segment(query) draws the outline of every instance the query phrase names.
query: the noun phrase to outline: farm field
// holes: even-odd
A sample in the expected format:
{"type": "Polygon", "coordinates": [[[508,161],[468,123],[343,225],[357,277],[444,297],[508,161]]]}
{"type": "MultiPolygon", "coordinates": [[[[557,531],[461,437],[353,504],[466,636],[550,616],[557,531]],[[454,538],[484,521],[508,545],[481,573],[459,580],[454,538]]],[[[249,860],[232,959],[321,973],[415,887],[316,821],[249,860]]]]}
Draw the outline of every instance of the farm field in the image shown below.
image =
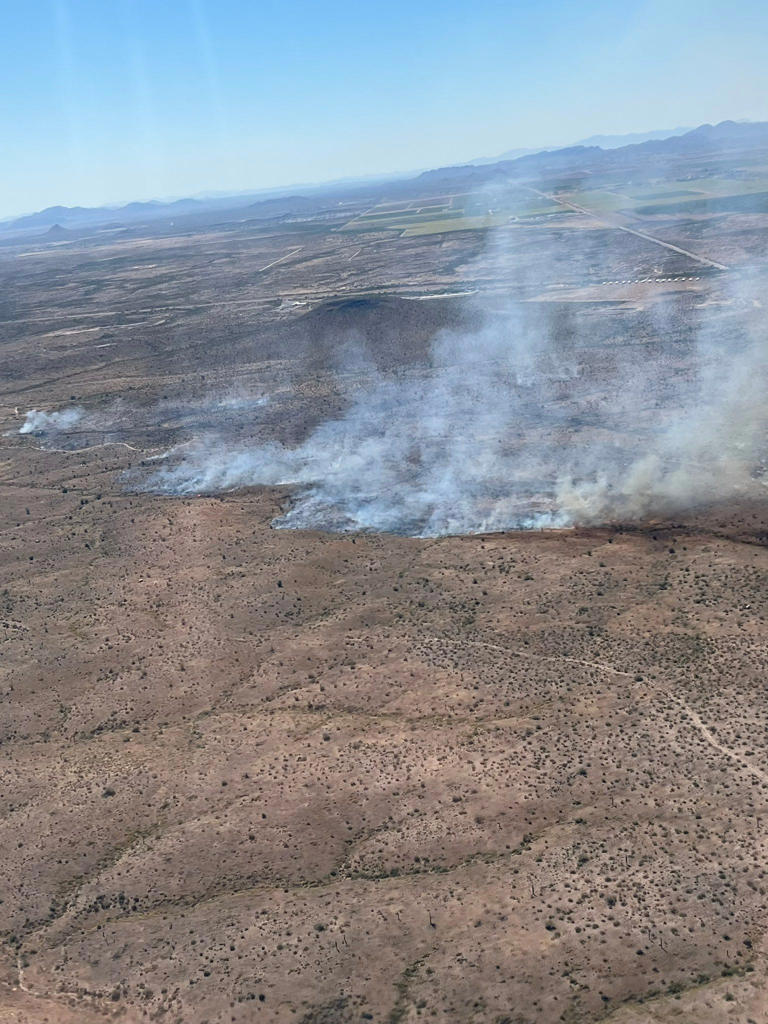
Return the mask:
{"type": "Polygon", "coordinates": [[[454,231],[487,230],[520,220],[553,214],[562,215],[564,211],[554,203],[549,203],[518,189],[508,189],[485,197],[471,194],[455,195],[443,200],[416,200],[406,205],[383,203],[348,222],[343,231],[388,230],[402,230],[404,237],[438,234],[454,231]]]}
{"type": "Polygon", "coordinates": [[[742,177],[719,177],[673,180],[659,180],[640,187],[622,182],[597,188],[558,192],[558,197],[598,213],[619,213],[641,217],[668,214],[702,214],[724,212],[763,212],[766,208],[766,197],[768,193],[768,177],[761,166],[755,174],[742,177]]]}
{"type": "Polygon", "coordinates": [[[742,168],[738,174],[672,178],[660,177],[641,183],[619,179],[594,187],[568,188],[567,184],[554,181],[541,183],[539,194],[533,194],[523,185],[511,184],[475,193],[459,193],[446,196],[428,196],[400,202],[385,199],[346,222],[340,230],[352,233],[388,231],[401,233],[406,238],[466,231],[486,231],[508,225],[535,223],[544,218],[569,216],[574,212],[546,199],[547,194],[600,215],[618,215],[640,220],[662,216],[706,216],[718,214],[758,214],[768,210],[768,174],[763,164],[742,168]]]}

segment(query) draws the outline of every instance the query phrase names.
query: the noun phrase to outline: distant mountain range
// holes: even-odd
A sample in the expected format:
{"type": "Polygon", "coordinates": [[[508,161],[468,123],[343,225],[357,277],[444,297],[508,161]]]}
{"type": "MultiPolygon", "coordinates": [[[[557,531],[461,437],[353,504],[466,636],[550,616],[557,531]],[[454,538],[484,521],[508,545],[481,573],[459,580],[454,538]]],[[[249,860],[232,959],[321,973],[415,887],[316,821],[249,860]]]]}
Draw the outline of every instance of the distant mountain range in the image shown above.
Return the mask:
{"type": "Polygon", "coordinates": [[[693,130],[690,126],[663,130],[659,130],[642,133],[632,133],[616,135],[595,135],[586,139],[578,140],[574,145],[597,146],[604,149],[613,149],[649,141],[660,140],[685,134],[693,130]]]}
{"type": "Polygon", "coordinates": [[[291,195],[273,196],[253,202],[246,201],[253,196],[246,195],[181,199],[169,202],[157,201],[133,202],[121,207],[74,207],[56,206],[0,224],[0,231],[15,232],[49,229],[46,237],[53,235],[64,238],[61,232],[71,230],[120,228],[162,219],[169,220],[196,215],[217,214],[236,209],[240,220],[264,220],[303,214],[310,215],[321,211],[328,204],[326,199],[313,196],[291,195]]]}
{"type": "Polygon", "coordinates": [[[113,219],[123,224],[145,219],[161,211],[166,214],[187,212],[205,204],[201,201],[192,199],[182,199],[171,203],[163,203],[159,201],[133,202],[119,208],[98,207],[94,208],[54,206],[32,214],[20,217],[3,226],[17,229],[72,224],[79,226],[86,226],[90,224],[102,224],[113,219]]]}
{"type": "MultiPolygon", "coordinates": [[[[691,131],[691,127],[678,127],[673,129],[663,130],[658,130],[642,133],[633,133],[618,135],[596,135],[574,142],[573,146],[597,146],[604,149],[612,149],[632,144],[678,136],[691,131]]],[[[473,165],[486,165],[516,159],[520,157],[570,147],[554,146],[548,146],[532,149],[511,149],[495,157],[483,158],[477,158],[467,162],[473,165]]]]}
{"type": "Polygon", "coordinates": [[[725,121],[715,125],[706,124],[692,130],[678,129],[620,136],[594,136],[567,148],[534,151],[512,150],[493,161],[483,160],[425,171],[414,178],[384,179],[350,182],[344,189],[339,182],[303,188],[301,194],[291,194],[290,190],[268,190],[258,193],[180,199],[172,201],[133,202],[121,207],[76,207],[54,206],[32,214],[0,223],[0,232],[7,238],[14,235],[45,236],[51,241],[64,241],[90,230],[127,229],[163,220],[168,230],[222,222],[251,222],[310,216],[337,209],[340,201],[358,193],[358,198],[405,194],[412,189],[476,188],[495,180],[532,180],[550,175],[592,175],[637,165],[647,175],[687,156],[704,156],[736,150],[768,149],[768,122],[745,122],[725,121]]]}
{"type": "Polygon", "coordinates": [[[418,178],[420,183],[438,188],[459,187],[470,189],[495,180],[533,179],[553,174],[574,173],[593,174],[642,165],[646,173],[660,169],[683,157],[699,156],[704,157],[737,150],[768,149],[768,122],[745,122],[725,121],[715,125],[706,124],[679,135],[606,149],[595,145],[578,145],[558,150],[544,151],[490,164],[472,164],[452,166],[424,172],[418,178]]]}

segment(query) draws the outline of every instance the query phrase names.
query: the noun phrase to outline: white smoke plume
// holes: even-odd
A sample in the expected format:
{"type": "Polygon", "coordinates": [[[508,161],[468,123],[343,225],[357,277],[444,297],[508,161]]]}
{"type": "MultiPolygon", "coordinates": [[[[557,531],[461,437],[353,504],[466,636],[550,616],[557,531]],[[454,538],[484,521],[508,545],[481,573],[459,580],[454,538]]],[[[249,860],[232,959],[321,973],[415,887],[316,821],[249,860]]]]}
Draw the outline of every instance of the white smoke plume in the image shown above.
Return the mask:
{"type": "MultiPolygon", "coordinates": [[[[283,527],[387,531],[424,536],[636,520],[679,512],[715,499],[766,494],[764,483],[768,402],[765,334],[742,332],[724,341],[699,326],[689,372],[679,381],[668,353],[609,374],[595,397],[595,382],[579,364],[578,345],[566,354],[554,340],[541,303],[515,302],[472,335],[443,331],[434,341],[429,371],[374,378],[340,418],[323,423],[293,449],[273,443],[230,445],[222,435],[203,436],[170,457],[146,482],[148,489],[187,494],[222,491],[247,485],[293,485],[293,505],[275,524],[283,527]]],[[[676,344],[671,325],[660,324],[671,349],[676,344]]]]}
{"type": "Polygon", "coordinates": [[[174,429],[210,430],[223,425],[231,431],[250,422],[255,411],[269,403],[269,397],[262,394],[253,394],[244,389],[229,389],[216,393],[161,399],[140,410],[121,398],[110,401],[105,407],[87,409],[78,405],[51,412],[34,409],[27,412],[17,434],[38,436],[45,443],[80,443],[84,435],[100,435],[116,443],[123,443],[138,432],[174,429]]]}
{"type": "Polygon", "coordinates": [[[708,361],[701,367],[696,386],[681,408],[653,433],[648,450],[638,452],[625,469],[595,463],[577,475],[573,471],[560,477],[554,502],[564,523],[593,524],[608,521],[634,521],[676,513],[707,503],[738,498],[768,498],[768,351],[764,340],[755,339],[737,351],[720,350],[708,353],[708,361]]]}
{"type": "Polygon", "coordinates": [[[185,448],[180,463],[172,462],[151,476],[149,487],[167,492],[190,493],[218,491],[249,484],[294,484],[301,488],[281,525],[378,530],[429,534],[501,528],[513,519],[518,526],[530,518],[531,475],[539,476],[530,457],[515,459],[512,451],[523,441],[522,418],[544,375],[553,380],[557,374],[530,341],[544,336],[534,321],[536,309],[521,304],[508,310],[506,333],[495,325],[469,338],[446,331],[435,341],[432,369],[423,375],[379,376],[355,398],[343,418],[323,423],[296,449],[273,444],[229,448],[220,437],[205,438],[185,448]],[[522,518],[515,510],[515,489],[527,496],[522,518]]]}
{"type": "Polygon", "coordinates": [[[609,250],[616,231],[578,231],[578,258],[556,236],[551,248],[537,243],[521,261],[518,239],[530,236],[502,229],[492,239],[475,275],[492,283],[507,278],[513,266],[516,298],[478,297],[481,328],[444,330],[434,337],[428,362],[384,373],[375,369],[350,337],[339,337],[334,353],[337,387],[350,386],[346,411],[324,421],[294,446],[267,440],[282,408],[300,419],[283,437],[302,437],[302,406],[286,380],[271,398],[259,388],[170,396],[138,411],[119,401],[100,413],[77,408],[28,413],[20,433],[62,434],[73,427],[107,431],[111,440],[153,437],[165,452],[129,479],[131,486],[171,494],[212,493],[253,485],[291,486],[293,503],[275,524],[283,527],[383,531],[425,536],[640,520],[680,513],[707,502],[766,495],[768,444],[768,335],[757,282],[744,275],[722,276],[702,298],[691,294],[651,298],[641,328],[624,309],[608,322],[575,302],[568,306],[566,327],[557,323],[557,303],[539,301],[542,275],[574,284],[589,278],[590,267],[618,265],[629,257],[653,262],[667,257],[643,249],[640,257],[609,250]],[[614,324],[615,336],[592,337],[597,322],[614,324]],[[167,449],[169,432],[184,441],[167,449]]]}
{"type": "MultiPolygon", "coordinates": [[[[590,524],[608,521],[632,521],[679,513],[704,504],[741,498],[768,498],[768,330],[758,299],[758,283],[748,275],[728,280],[722,306],[729,313],[719,316],[705,311],[695,329],[695,342],[689,379],[674,383],[665,406],[661,408],[645,445],[638,443],[631,449],[632,457],[627,464],[601,466],[598,459],[575,460],[575,466],[561,475],[555,500],[560,513],[569,523],[590,524]]],[[[628,426],[638,422],[642,399],[637,398],[629,410],[628,426]]]]}
{"type": "Polygon", "coordinates": [[[85,416],[85,410],[80,407],[70,407],[59,411],[47,412],[35,409],[30,410],[26,413],[24,422],[17,432],[22,435],[31,434],[49,435],[71,430],[85,416]]]}

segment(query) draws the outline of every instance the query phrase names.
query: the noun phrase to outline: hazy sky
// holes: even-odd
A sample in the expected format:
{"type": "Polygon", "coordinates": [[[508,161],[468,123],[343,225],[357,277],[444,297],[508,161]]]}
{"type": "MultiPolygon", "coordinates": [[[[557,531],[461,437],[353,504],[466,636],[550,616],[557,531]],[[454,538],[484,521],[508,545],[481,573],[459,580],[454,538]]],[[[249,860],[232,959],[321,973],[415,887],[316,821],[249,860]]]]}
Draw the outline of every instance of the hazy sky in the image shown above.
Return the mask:
{"type": "Polygon", "coordinates": [[[620,0],[355,0],[4,0],[0,17],[0,145],[0,217],[59,203],[93,205],[143,198],[187,195],[206,190],[236,190],[442,165],[517,147],[562,144],[596,133],[624,133],[734,118],[768,119],[768,4],[763,0],[620,0]]]}

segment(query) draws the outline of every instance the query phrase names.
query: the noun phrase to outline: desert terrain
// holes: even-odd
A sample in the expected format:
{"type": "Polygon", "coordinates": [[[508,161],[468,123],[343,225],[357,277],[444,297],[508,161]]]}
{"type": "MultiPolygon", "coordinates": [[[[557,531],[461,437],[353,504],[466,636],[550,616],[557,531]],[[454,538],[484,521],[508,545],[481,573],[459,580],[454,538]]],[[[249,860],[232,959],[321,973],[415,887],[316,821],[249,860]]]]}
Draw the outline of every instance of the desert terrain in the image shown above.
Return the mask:
{"type": "MultiPolygon", "coordinates": [[[[638,173],[605,182],[603,192],[553,182],[514,187],[506,207],[426,181],[299,216],[83,231],[6,240],[0,250],[0,637],[0,1021],[11,1024],[295,1022],[301,1024],[468,1022],[475,1024],[760,1024],[768,1020],[768,690],[768,501],[723,498],[633,522],[421,538],[391,532],[275,529],[295,495],[289,486],[240,486],[199,494],[158,493],[140,485],[167,451],[207,432],[243,443],[299,444],[378,374],[428,374],[431,345],[442,330],[473,330],[513,298],[576,360],[584,395],[601,394],[615,369],[662,360],[665,379],[690,373],[693,333],[703,321],[724,338],[762,326],[767,217],[757,185],[738,194],[760,200],[694,206],[702,168],[676,166],[661,183],[652,174],[631,202],[625,197],[638,173]],[[19,434],[29,410],[85,410],[78,421],[19,434]]],[[[587,418],[568,427],[577,445],[599,429],[587,418]]],[[[731,199],[719,169],[706,192],[731,199]]],[[[631,451],[639,438],[615,432],[619,448],[631,451]]]]}

